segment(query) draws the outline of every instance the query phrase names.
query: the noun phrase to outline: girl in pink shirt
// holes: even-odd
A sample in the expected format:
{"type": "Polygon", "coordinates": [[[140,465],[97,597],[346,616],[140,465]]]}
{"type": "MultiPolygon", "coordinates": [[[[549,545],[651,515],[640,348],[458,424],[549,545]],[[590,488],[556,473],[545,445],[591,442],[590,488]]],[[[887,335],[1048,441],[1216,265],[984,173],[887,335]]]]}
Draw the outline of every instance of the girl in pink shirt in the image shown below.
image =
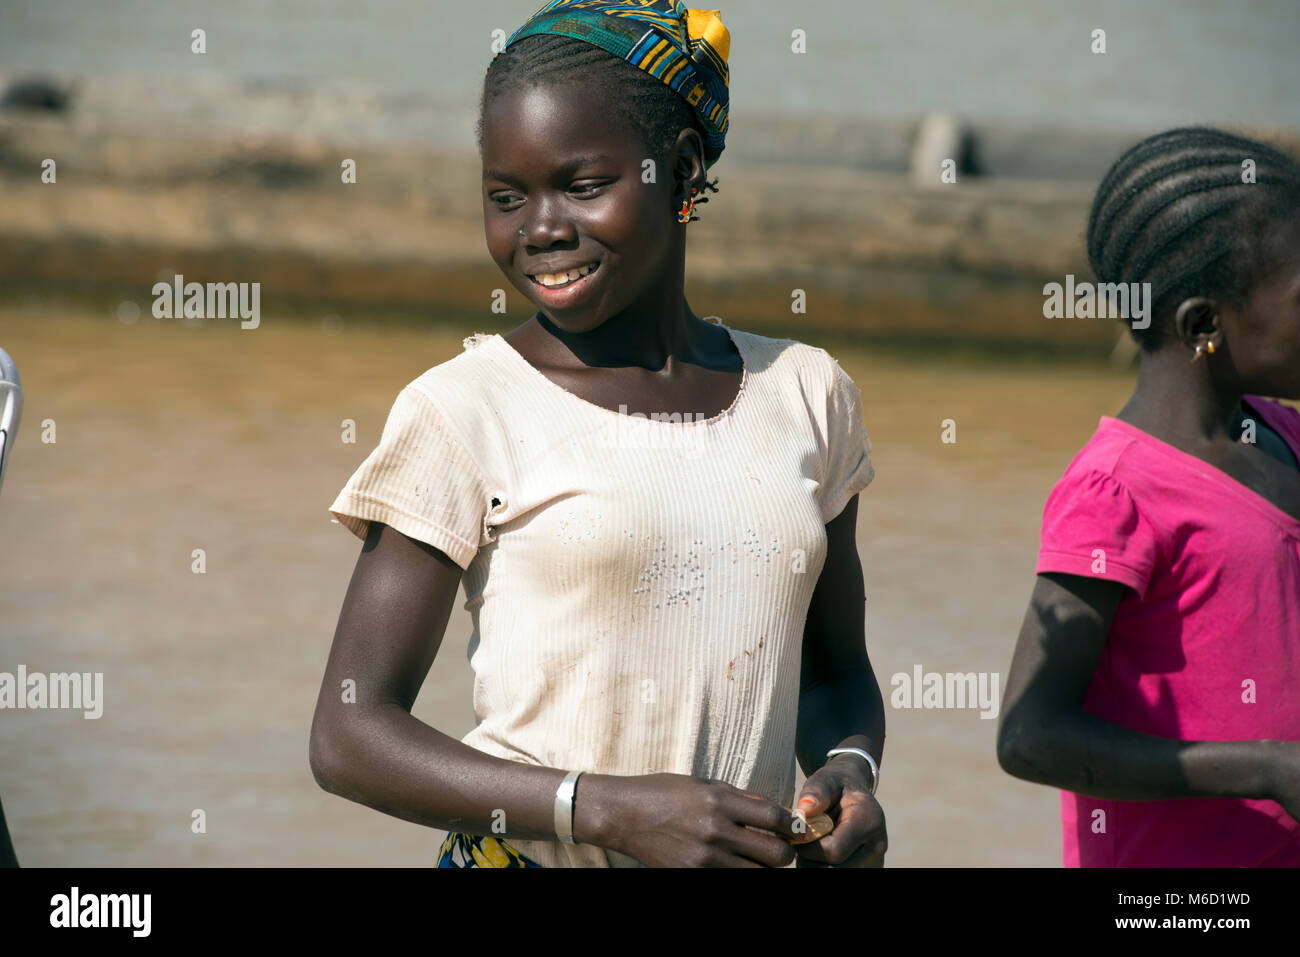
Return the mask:
{"type": "Polygon", "coordinates": [[[1274,148],[1214,129],[1177,129],[1149,138],[1125,153],[1101,182],[1087,227],[1089,258],[1100,283],[1150,283],[1147,314],[1130,320],[1143,354],[1136,391],[1116,417],[1102,417],[1097,429],[1046,500],[1036,583],[1011,667],[998,738],[999,762],[1016,777],[1060,788],[1065,866],[1300,866],[1300,418],[1295,409],[1260,396],[1300,399],[1300,163],[1274,148]]]}

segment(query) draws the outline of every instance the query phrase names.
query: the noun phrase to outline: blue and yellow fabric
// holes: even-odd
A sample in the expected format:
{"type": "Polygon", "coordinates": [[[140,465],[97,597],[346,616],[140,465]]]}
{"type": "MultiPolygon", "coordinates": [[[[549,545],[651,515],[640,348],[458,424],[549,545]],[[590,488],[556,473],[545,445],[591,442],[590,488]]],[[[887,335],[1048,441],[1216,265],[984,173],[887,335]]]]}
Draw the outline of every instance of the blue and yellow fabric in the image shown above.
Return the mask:
{"type": "Polygon", "coordinates": [[[729,116],[729,33],[716,10],[687,9],[677,0],[553,0],[545,5],[507,40],[502,52],[521,37],[539,34],[569,36],[595,44],[664,82],[693,107],[705,132],[706,167],[714,165],[724,148],[729,116]]]}
{"type": "Polygon", "coordinates": [[[465,868],[484,867],[499,868],[542,867],[505,842],[495,837],[475,835],[451,831],[440,847],[438,868],[465,868]]]}

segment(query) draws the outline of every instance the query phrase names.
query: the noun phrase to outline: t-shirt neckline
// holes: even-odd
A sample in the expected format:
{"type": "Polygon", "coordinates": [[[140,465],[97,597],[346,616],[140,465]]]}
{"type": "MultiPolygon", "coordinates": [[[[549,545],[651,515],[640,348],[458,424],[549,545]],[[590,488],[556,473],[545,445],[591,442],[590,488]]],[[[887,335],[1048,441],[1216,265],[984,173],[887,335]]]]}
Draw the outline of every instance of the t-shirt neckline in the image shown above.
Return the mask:
{"type": "MultiPolygon", "coordinates": [[[[689,421],[673,421],[671,413],[654,413],[658,418],[646,417],[644,421],[671,427],[690,427],[717,423],[733,416],[750,386],[751,374],[750,361],[740,337],[731,327],[718,323],[728,334],[742,360],[742,376],[740,386],[730,405],[710,418],[704,419],[693,418],[689,421]]],[[[575,402],[604,415],[615,416],[625,419],[629,414],[606,408],[590,401],[560,386],[535,367],[499,334],[494,333],[492,337],[503,351],[509,353],[513,360],[547,387],[575,402]]]]}
{"type": "MultiPolygon", "coordinates": [[[[1294,534],[1300,533],[1300,518],[1291,515],[1265,497],[1215,466],[1170,444],[1127,422],[1110,416],[1101,416],[1101,424],[1115,427],[1140,440],[1150,447],[1206,475],[1238,496],[1255,504],[1294,534]]],[[[1258,397],[1243,395],[1243,399],[1287,445],[1300,461],[1300,449],[1285,431],[1278,428],[1273,419],[1273,410],[1266,401],[1250,401],[1258,397]]]]}

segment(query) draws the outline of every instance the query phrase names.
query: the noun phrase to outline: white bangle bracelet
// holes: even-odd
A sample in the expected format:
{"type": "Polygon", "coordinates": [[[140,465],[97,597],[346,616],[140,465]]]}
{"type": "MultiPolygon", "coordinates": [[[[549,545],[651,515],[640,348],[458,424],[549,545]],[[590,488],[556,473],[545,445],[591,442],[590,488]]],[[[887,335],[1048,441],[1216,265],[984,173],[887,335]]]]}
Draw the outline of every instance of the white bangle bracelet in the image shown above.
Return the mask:
{"type": "Polygon", "coordinates": [[[832,749],[826,753],[828,759],[838,754],[845,753],[851,753],[859,755],[867,761],[870,767],[872,774],[871,788],[870,792],[874,797],[879,780],[879,768],[877,763],[873,757],[866,751],[862,749],[849,747],[851,748],[840,748],[832,749]]]}
{"type": "Polygon", "coordinates": [[[557,788],[554,806],[554,821],[557,838],[562,842],[571,845],[575,844],[573,837],[574,800],[577,781],[583,772],[579,771],[573,771],[568,773],[557,788]]]}

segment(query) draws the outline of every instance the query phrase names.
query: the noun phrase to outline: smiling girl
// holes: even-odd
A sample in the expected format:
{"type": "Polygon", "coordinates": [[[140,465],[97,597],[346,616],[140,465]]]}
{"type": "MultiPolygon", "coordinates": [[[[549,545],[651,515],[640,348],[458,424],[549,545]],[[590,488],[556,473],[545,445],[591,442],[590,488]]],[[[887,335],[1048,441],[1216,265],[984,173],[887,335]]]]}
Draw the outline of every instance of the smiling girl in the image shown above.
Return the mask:
{"type": "Polygon", "coordinates": [[[807,775],[799,810],[833,819],[833,833],[797,849],[801,865],[879,866],[886,848],[883,813],[874,796],[884,737],[883,702],[865,650],[862,577],[855,540],[857,496],[873,476],[859,390],[826,351],[794,341],[759,336],[698,318],[684,298],[686,235],[727,133],[729,37],[715,11],[686,11],[674,0],[550,3],[510,38],[486,76],[479,129],[488,251],[512,285],[538,310],[508,335],[473,335],[462,354],[427,371],[399,393],[378,444],[329,509],[364,545],[342,608],[311,732],[312,770],[326,789],[409,821],[447,830],[440,866],[785,866],[802,828],[791,812],[796,754],[807,775]],[[477,726],[459,742],[416,720],[409,711],[436,654],[461,582],[474,625],[470,648],[477,726]],[[341,702],[340,686],[353,678],[357,702],[341,702]]]}
{"type": "Polygon", "coordinates": [[[1217,130],[1191,127],[1144,140],[1119,159],[1097,191],[1088,228],[1089,257],[1101,282],[1151,282],[1151,325],[1133,332],[1143,350],[1136,391],[1114,418],[1106,416],[1046,501],[1036,583],[1009,675],[997,749],[1002,766],[1015,776],[1061,788],[1063,851],[1066,866],[1300,866],[1300,412],[1262,396],[1300,399],[1300,164],[1272,147],[1217,130]]]}

